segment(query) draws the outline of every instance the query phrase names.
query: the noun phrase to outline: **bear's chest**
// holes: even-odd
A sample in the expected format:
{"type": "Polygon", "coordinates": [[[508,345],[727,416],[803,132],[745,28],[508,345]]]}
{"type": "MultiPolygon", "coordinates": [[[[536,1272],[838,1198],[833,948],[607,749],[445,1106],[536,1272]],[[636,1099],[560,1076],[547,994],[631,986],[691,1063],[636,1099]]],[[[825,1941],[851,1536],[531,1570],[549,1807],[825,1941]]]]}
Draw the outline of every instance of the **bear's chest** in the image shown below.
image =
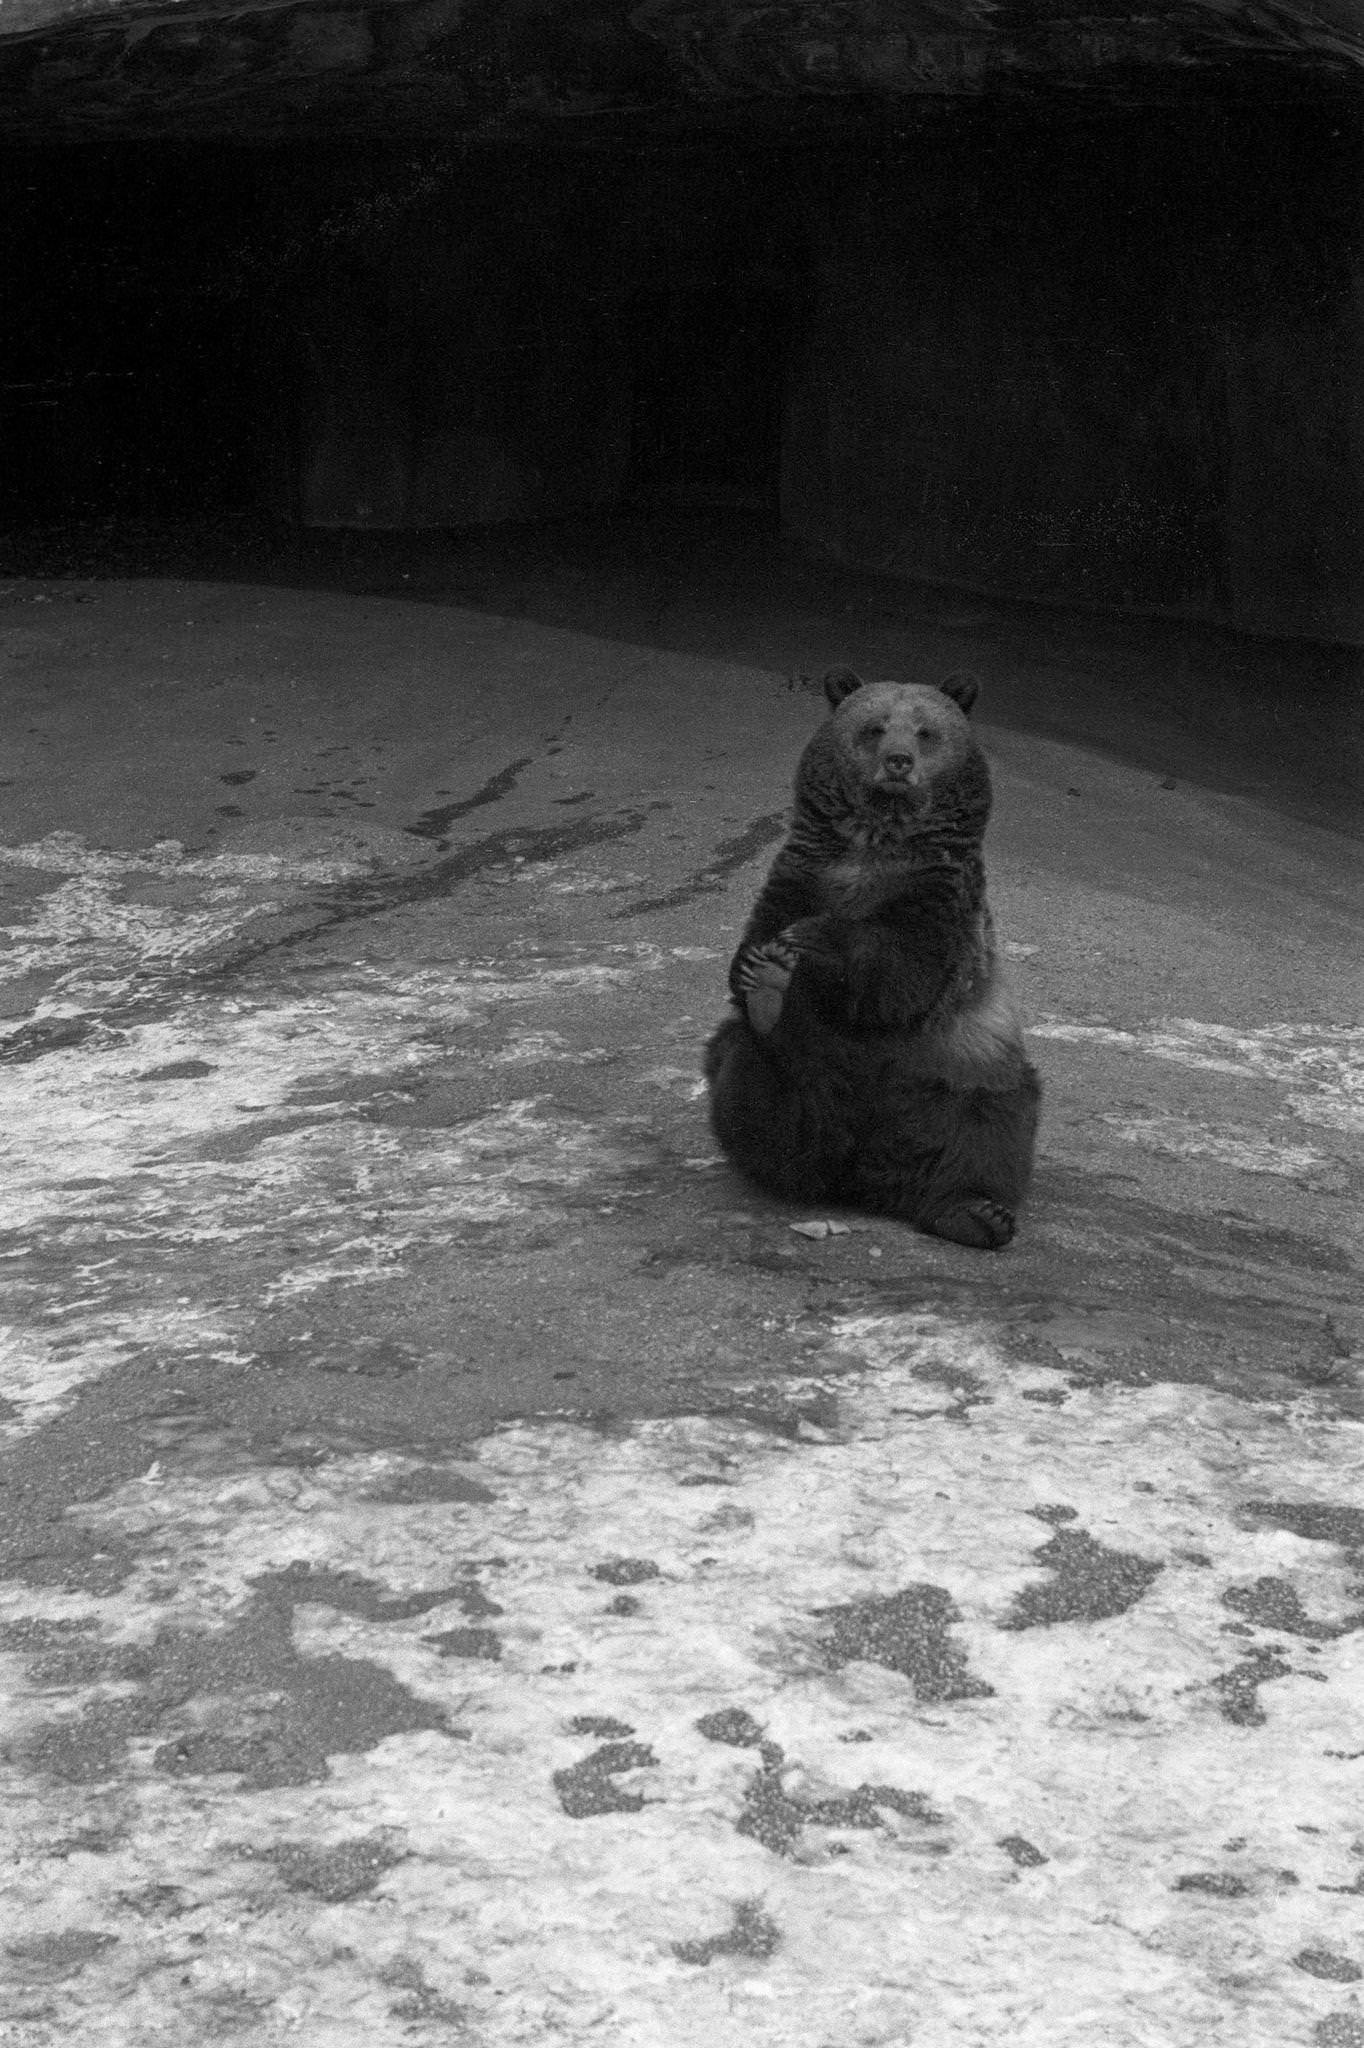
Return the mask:
{"type": "Polygon", "coordinates": [[[842,822],[839,833],[844,858],[863,866],[901,863],[912,854],[924,821],[919,809],[893,803],[867,805],[842,822]]]}
{"type": "Polygon", "coordinates": [[[914,840],[904,821],[874,816],[852,820],[839,831],[836,845],[826,849],[818,871],[818,892],[825,910],[853,915],[913,888],[916,868],[913,852],[914,840]]]}
{"type": "Polygon", "coordinates": [[[824,910],[855,916],[905,895],[912,897],[929,868],[940,874],[937,862],[924,863],[924,854],[905,818],[871,816],[847,820],[841,827],[835,844],[823,846],[817,868],[817,894],[824,910]]]}

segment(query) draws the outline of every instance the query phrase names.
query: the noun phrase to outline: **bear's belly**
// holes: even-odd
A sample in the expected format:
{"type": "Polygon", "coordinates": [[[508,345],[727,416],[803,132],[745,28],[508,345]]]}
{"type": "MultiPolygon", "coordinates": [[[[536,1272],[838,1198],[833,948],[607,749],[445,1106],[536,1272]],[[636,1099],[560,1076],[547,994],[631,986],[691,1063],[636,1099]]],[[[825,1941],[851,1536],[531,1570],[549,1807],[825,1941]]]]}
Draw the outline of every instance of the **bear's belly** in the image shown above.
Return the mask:
{"type": "Polygon", "coordinates": [[[1014,1085],[1027,1065],[1021,1023],[1008,992],[994,981],[981,997],[964,1008],[933,1020],[896,1050],[896,1064],[922,1078],[937,1079],[959,1086],[1002,1087],[1014,1085]]]}
{"type": "Polygon", "coordinates": [[[895,892],[899,880],[893,873],[888,875],[884,865],[866,860],[856,851],[824,867],[818,878],[818,891],[822,909],[827,913],[844,916],[864,915],[895,892]]]}

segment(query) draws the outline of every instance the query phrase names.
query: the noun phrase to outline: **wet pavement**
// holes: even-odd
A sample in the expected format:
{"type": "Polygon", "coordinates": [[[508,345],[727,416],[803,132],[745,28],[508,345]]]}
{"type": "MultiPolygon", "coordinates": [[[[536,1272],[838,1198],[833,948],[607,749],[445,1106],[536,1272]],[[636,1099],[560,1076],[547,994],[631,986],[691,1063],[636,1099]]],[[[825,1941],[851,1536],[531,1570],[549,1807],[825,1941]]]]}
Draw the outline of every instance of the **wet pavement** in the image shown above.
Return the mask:
{"type": "Polygon", "coordinates": [[[773,606],[645,614],[629,593],[584,630],[582,586],[560,574],[562,624],[542,590],[480,587],[478,601],[176,581],[12,580],[0,587],[7,741],[0,871],[3,1335],[0,1351],[0,2043],[564,2042],[793,2048],[1359,2048],[1364,2042],[1364,1313],[1359,1280],[1364,1079],[1357,828],[1337,698],[1316,782],[1303,733],[1321,663],[1312,651],[1131,629],[1122,661],[1091,667],[1102,632],[942,598],[890,623],[773,606]],[[996,789],[991,896],[1047,1087],[1039,1179],[1015,1246],[987,1257],[863,1217],[791,1213],[746,1189],[714,1154],[697,1073],[731,948],[778,836],[793,762],[820,709],[810,677],[835,658],[902,675],[977,667],[996,789]],[[1222,705],[1232,659],[1256,670],[1239,733],[1199,710],[1222,705]]]}

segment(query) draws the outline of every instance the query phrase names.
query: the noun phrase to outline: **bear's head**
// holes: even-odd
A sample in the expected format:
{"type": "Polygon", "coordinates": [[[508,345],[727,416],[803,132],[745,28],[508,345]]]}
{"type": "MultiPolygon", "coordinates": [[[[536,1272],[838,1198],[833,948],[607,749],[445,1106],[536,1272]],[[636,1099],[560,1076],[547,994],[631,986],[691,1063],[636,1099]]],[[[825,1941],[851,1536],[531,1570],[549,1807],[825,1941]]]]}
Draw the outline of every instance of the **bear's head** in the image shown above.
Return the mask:
{"type": "Polygon", "coordinates": [[[967,717],[979,691],[976,678],[965,672],[950,675],[936,686],[888,681],[863,682],[851,669],[832,669],[822,680],[832,715],[823,728],[843,771],[873,798],[898,803],[918,813],[932,808],[952,791],[968,799],[977,794],[989,808],[988,776],[967,717]]]}

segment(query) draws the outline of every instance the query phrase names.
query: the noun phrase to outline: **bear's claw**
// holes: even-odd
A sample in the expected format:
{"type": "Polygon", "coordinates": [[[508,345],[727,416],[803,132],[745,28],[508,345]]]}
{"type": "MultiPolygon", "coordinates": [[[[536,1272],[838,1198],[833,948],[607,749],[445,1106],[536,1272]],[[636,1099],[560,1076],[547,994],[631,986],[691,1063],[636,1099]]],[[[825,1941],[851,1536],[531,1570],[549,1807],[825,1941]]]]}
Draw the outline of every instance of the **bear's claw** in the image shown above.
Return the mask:
{"type": "Polygon", "coordinates": [[[1002,1250],[1013,1238],[1016,1226],[1013,1212],[1003,1205],[985,1197],[966,1197],[949,1203],[921,1221],[921,1227],[927,1232],[975,1249],[1002,1250]]]}

